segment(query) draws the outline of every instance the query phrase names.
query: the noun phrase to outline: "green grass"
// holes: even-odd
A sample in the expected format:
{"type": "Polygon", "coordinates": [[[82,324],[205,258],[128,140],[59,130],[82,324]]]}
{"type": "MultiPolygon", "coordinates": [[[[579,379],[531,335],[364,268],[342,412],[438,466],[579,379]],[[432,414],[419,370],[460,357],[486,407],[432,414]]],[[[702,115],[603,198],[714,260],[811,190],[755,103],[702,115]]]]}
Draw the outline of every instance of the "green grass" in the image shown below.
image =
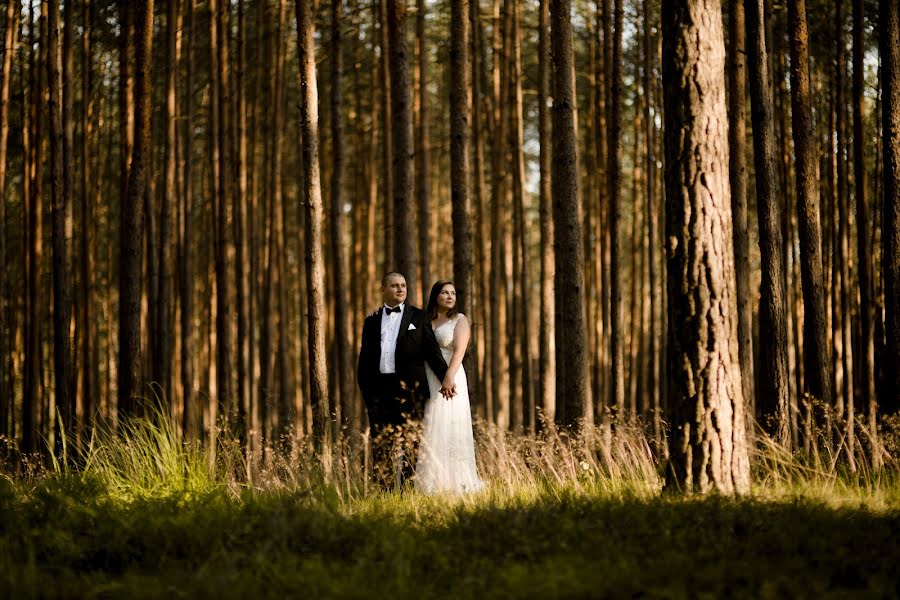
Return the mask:
{"type": "Polygon", "coordinates": [[[577,443],[550,437],[539,442],[486,430],[479,433],[480,468],[491,484],[485,493],[462,498],[367,493],[360,469],[338,459],[324,471],[300,448],[287,455],[270,454],[266,461],[242,460],[222,444],[215,462],[206,448],[184,448],[164,425],[142,423],[119,437],[98,433],[84,467],[75,472],[63,469],[29,480],[0,476],[0,598],[140,598],[433,597],[662,597],[669,598],[900,597],[900,481],[894,468],[849,476],[832,467],[805,465],[770,450],[757,460],[757,484],[745,498],[675,496],[661,493],[656,468],[639,432],[620,431],[604,455],[589,451],[598,440],[589,434],[577,443]]]}

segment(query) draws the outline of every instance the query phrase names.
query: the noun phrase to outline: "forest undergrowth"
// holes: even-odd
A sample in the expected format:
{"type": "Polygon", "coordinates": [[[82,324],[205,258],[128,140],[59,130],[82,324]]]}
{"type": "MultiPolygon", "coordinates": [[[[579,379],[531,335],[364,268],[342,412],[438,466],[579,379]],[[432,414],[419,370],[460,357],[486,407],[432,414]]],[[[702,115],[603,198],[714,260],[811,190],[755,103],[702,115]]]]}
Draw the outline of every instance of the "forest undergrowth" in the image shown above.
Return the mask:
{"type": "Polygon", "coordinates": [[[219,597],[539,597],[647,595],[653,597],[825,597],[855,594],[891,597],[900,593],[895,567],[900,559],[900,471],[890,455],[877,470],[860,455],[854,469],[825,443],[811,459],[785,450],[760,433],[755,447],[753,492],[742,498],[666,493],[662,463],[640,425],[618,425],[613,432],[591,427],[571,440],[551,428],[536,438],[477,426],[479,471],[488,484],[485,492],[463,497],[374,492],[367,484],[363,443],[348,444],[323,459],[305,440],[286,440],[248,459],[233,439],[186,446],[168,418],[134,420],[114,433],[99,427],[80,453],[67,446],[66,456],[44,468],[0,476],[0,597],[219,597]]]}

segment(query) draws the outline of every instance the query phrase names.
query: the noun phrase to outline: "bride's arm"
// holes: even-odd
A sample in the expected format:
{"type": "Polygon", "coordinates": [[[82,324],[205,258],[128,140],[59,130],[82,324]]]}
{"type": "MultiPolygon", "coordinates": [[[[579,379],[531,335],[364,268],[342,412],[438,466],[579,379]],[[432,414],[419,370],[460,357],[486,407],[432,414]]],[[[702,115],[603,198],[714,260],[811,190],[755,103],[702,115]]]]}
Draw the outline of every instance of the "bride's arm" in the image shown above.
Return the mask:
{"type": "Polygon", "coordinates": [[[449,363],[448,369],[443,382],[443,386],[449,389],[454,387],[455,376],[461,365],[465,354],[470,337],[470,326],[465,315],[460,314],[458,321],[454,329],[454,352],[449,363]]]}

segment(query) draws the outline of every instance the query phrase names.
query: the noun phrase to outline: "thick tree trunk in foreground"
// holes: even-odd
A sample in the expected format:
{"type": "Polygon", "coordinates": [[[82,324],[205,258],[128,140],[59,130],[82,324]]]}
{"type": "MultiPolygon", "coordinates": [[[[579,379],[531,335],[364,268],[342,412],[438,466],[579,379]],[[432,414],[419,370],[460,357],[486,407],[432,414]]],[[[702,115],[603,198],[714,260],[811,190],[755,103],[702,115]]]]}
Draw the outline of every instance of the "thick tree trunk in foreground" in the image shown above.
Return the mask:
{"type": "Polygon", "coordinates": [[[749,491],[750,479],[737,342],[737,306],[735,294],[728,172],[728,125],[723,77],[725,58],[720,3],[716,0],[671,0],[662,6],[663,64],[666,164],[666,212],[669,319],[672,326],[667,355],[672,426],[667,486],[698,492],[743,493],[749,491]]]}
{"type": "Polygon", "coordinates": [[[615,0],[614,11],[614,29],[612,47],[612,63],[610,95],[608,99],[609,105],[609,118],[607,168],[608,186],[610,244],[610,277],[611,309],[610,351],[611,367],[611,390],[610,407],[621,415],[625,415],[625,382],[624,365],[625,359],[623,306],[621,277],[622,273],[620,218],[621,173],[621,152],[622,58],[622,35],[623,17],[622,0],[615,0]]]}
{"type": "Polygon", "coordinates": [[[453,235],[453,276],[457,293],[459,310],[466,313],[471,305],[472,279],[472,234],[469,216],[471,205],[469,190],[470,163],[469,112],[468,99],[469,87],[469,37],[468,0],[452,0],[451,5],[450,78],[450,140],[452,223],[453,235]]]}

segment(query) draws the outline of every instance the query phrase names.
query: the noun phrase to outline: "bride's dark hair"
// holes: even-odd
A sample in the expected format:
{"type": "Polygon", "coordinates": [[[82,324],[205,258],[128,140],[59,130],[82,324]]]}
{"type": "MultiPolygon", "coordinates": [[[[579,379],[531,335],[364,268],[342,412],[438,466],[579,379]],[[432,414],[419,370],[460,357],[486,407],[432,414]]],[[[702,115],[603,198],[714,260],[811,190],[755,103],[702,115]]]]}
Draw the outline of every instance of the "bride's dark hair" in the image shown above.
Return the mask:
{"type": "MultiPolygon", "coordinates": [[[[426,310],[428,317],[432,320],[437,318],[438,310],[438,298],[444,286],[449,285],[455,285],[451,280],[439,280],[432,286],[426,310]]],[[[453,317],[458,311],[458,297],[457,299],[457,304],[448,310],[447,314],[448,318],[453,317]]]]}

